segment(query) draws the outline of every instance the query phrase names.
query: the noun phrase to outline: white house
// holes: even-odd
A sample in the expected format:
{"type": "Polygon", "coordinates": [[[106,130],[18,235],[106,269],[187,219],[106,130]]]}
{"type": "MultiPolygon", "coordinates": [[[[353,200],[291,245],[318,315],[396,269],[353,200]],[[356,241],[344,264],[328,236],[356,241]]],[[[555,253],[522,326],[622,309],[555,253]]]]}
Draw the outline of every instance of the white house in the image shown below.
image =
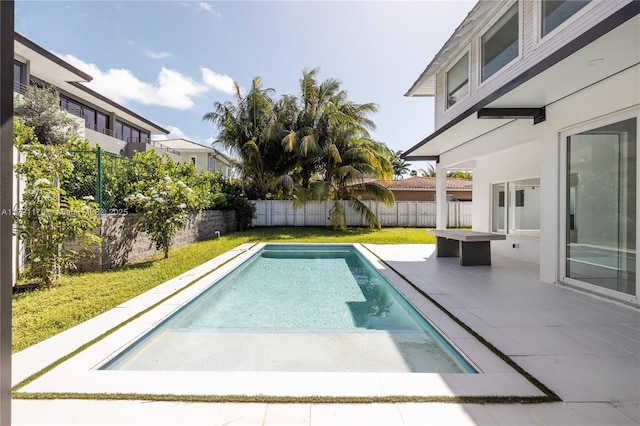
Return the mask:
{"type": "Polygon", "coordinates": [[[168,135],[169,131],[123,106],[88,88],[84,83],[92,81],[92,77],[20,34],[15,32],[14,49],[14,93],[23,94],[28,84],[37,84],[55,87],[60,94],[61,108],[76,116],[80,125],[80,136],[86,137],[93,145],[98,145],[106,151],[118,155],[131,157],[135,151],[153,149],[160,153],[165,153],[178,162],[180,156],[158,142],[152,141],[151,137],[168,135]]]}
{"type": "Polygon", "coordinates": [[[531,0],[487,1],[480,0],[405,95],[435,97],[435,132],[404,152],[408,160],[437,160],[439,214],[438,227],[445,228],[445,171],[454,169],[473,170],[473,230],[506,233],[506,240],[492,242],[494,252],[538,263],[541,281],[577,287],[593,293],[638,305],[640,291],[636,271],[636,246],[639,236],[636,188],[638,183],[637,141],[640,113],[640,2],[628,0],[557,1],[531,0]]]}
{"type": "Polygon", "coordinates": [[[169,148],[180,156],[179,162],[189,162],[195,165],[198,170],[211,171],[220,171],[222,175],[228,179],[232,176],[233,167],[233,161],[230,157],[211,147],[181,138],[176,139],[167,139],[156,141],[169,148]]]}

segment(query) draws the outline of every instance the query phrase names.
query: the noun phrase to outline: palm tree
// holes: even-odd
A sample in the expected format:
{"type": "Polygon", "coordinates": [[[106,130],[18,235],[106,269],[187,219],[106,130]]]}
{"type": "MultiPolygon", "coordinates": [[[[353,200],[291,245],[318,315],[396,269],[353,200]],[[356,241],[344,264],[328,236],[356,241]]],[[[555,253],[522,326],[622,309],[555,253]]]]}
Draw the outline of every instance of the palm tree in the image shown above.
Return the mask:
{"type": "Polygon", "coordinates": [[[300,96],[283,96],[274,107],[276,119],[270,128],[269,135],[278,139],[286,153],[294,153],[296,160],[296,167],[293,173],[303,189],[308,189],[313,176],[323,171],[326,163],[326,152],[329,142],[330,133],[337,127],[349,126],[368,138],[368,129],[374,129],[375,125],[368,115],[377,111],[377,105],[371,103],[359,104],[348,101],[346,91],[341,89],[341,81],[331,78],[318,82],[319,69],[316,68],[310,71],[304,69],[300,81],[300,96]]]}
{"type": "Polygon", "coordinates": [[[323,176],[318,180],[311,182],[309,189],[298,191],[295,206],[311,200],[329,200],[334,202],[330,212],[330,218],[333,228],[339,230],[346,230],[346,214],[344,210],[343,200],[347,201],[353,208],[365,218],[365,223],[372,229],[380,229],[381,225],[374,212],[360,199],[363,194],[373,195],[377,199],[382,201],[387,205],[392,205],[395,201],[393,193],[385,187],[375,182],[376,179],[390,180],[393,172],[392,161],[393,155],[384,144],[363,137],[349,128],[344,128],[333,131],[329,138],[330,142],[325,153],[326,168],[323,176]]]}
{"type": "Polygon", "coordinates": [[[398,149],[398,151],[392,152],[394,156],[392,163],[393,169],[393,179],[402,179],[403,175],[409,172],[411,164],[406,162],[405,158],[401,158],[403,151],[398,149]]]}
{"type": "Polygon", "coordinates": [[[246,179],[254,185],[261,196],[265,195],[275,187],[278,177],[287,172],[293,162],[292,156],[283,155],[283,151],[269,136],[269,127],[274,119],[273,100],[270,96],[274,89],[263,89],[261,79],[257,77],[253,79],[251,88],[245,96],[242,95],[238,83],[234,81],[235,93],[235,102],[228,101],[223,103],[219,102],[214,102],[214,111],[205,114],[203,119],[212,123],[220,129],[217,140],[240,157],[243,174],[242,180],[246,179]]]}
{"type": "Polygon", "coordinates": [[[436,169],[433,163],[428,163],[426,171],[425,169],[421,169],[421,176],[424,177],[435,177],[436,175],[436,169]]]}

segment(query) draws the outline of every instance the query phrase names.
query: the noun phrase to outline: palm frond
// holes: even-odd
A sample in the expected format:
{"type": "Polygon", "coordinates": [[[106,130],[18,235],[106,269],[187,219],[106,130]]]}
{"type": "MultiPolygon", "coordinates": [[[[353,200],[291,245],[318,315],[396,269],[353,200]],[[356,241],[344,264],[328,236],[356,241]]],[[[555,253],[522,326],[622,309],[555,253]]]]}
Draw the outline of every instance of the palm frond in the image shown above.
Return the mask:
{"type": "Polygon", "coordinates": [[[334,230],[346,231],[347,227],[346,226],[346,215],[343,204],[341,200],[335,200],[329,212],[330,221],[334,230]]]}
{"type": "Polygon", "coordinates": [[[360,214],[364,219],[365,224],[371,229],[381,229],[381,225],[377,217],[373,211],[365,204],[360,200],[356,198],[351,198],[349,201],[353,209],[360,214]]]}

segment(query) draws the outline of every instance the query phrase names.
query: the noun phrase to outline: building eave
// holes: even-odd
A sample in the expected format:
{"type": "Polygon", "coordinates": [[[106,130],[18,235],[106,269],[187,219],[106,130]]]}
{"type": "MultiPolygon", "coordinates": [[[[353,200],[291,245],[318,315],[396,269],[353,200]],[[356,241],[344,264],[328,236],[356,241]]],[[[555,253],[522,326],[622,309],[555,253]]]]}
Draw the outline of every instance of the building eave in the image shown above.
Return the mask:
{"type": "Polygon", "coordinates": [[[67,82],[72,86],[97,99],[107,104],[115,109],[118,117],[130,122],[132,124],[144,123],[147,127],[147,130],[150,130],[152,134],[163,134],[165,135],[170,133],[170,131],[147,119],[101,94],[89,88],[83,84],[78,82],[67,82]],[[119,112],[123,114],[118,114],[119,112]]]}
{"type": "MultiPolygon", "coordinates": [[[[490,106],[501,98],[560,63],[582,49],[640,14],[640,1],[632,1],[588,30],[542,60],[517,76],[464,111],[412,147],[403,152],[401,158],[417,161],[428,156],[437,157],[443,152],[420,152],[420,148],[446,133],[456,126],[464,122],[468,124],[473,121],[472,125],[477,129],[477,134],[481,134],[500,126],[512,120],[507,119],[487,120],[478,120],[473,116],[480,110],[490,106]]],[[[542,107],[546,105],[538,105],[542,107]]]]}
{"type": "Polygon", "coordinates": [[[14,42],[19,43],[46,59],[52,62],[70,72],[76,76],[78,81],[83,81],[90,82],[93,78],[92,76],[77,68],[56,55],[37,44],[19,33],[15,32],[14,35],[14,42]]]}
{"type": "Polygon", "coordinates": [[[404,95],[408,97],[433,97],[436,93],[436,73],[450,61],[470,40],[478,31],[489,15],[493,13],[501,6],[501,2],[491,1],[479,1],[467,15],[460,25],[459,25],[418,78],[404,95]]]}

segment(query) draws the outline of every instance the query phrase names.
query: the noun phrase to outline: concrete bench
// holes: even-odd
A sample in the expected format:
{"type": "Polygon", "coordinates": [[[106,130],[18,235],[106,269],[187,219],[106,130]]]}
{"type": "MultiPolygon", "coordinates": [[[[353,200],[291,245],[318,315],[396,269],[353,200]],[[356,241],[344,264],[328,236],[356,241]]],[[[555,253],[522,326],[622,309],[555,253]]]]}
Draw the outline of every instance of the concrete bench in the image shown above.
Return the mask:
{"type": "Polygon", "coordinates": [[[436,248],[436,257],[460,257],[460,263],[462,266],[485,265],[491,265],[491,258],[490,241],[495,240],[505,240],[506,236],[502,234],[487,233],[464,230],[444,229],[428,230],[428,232],[437,237],[436,248]]]}

